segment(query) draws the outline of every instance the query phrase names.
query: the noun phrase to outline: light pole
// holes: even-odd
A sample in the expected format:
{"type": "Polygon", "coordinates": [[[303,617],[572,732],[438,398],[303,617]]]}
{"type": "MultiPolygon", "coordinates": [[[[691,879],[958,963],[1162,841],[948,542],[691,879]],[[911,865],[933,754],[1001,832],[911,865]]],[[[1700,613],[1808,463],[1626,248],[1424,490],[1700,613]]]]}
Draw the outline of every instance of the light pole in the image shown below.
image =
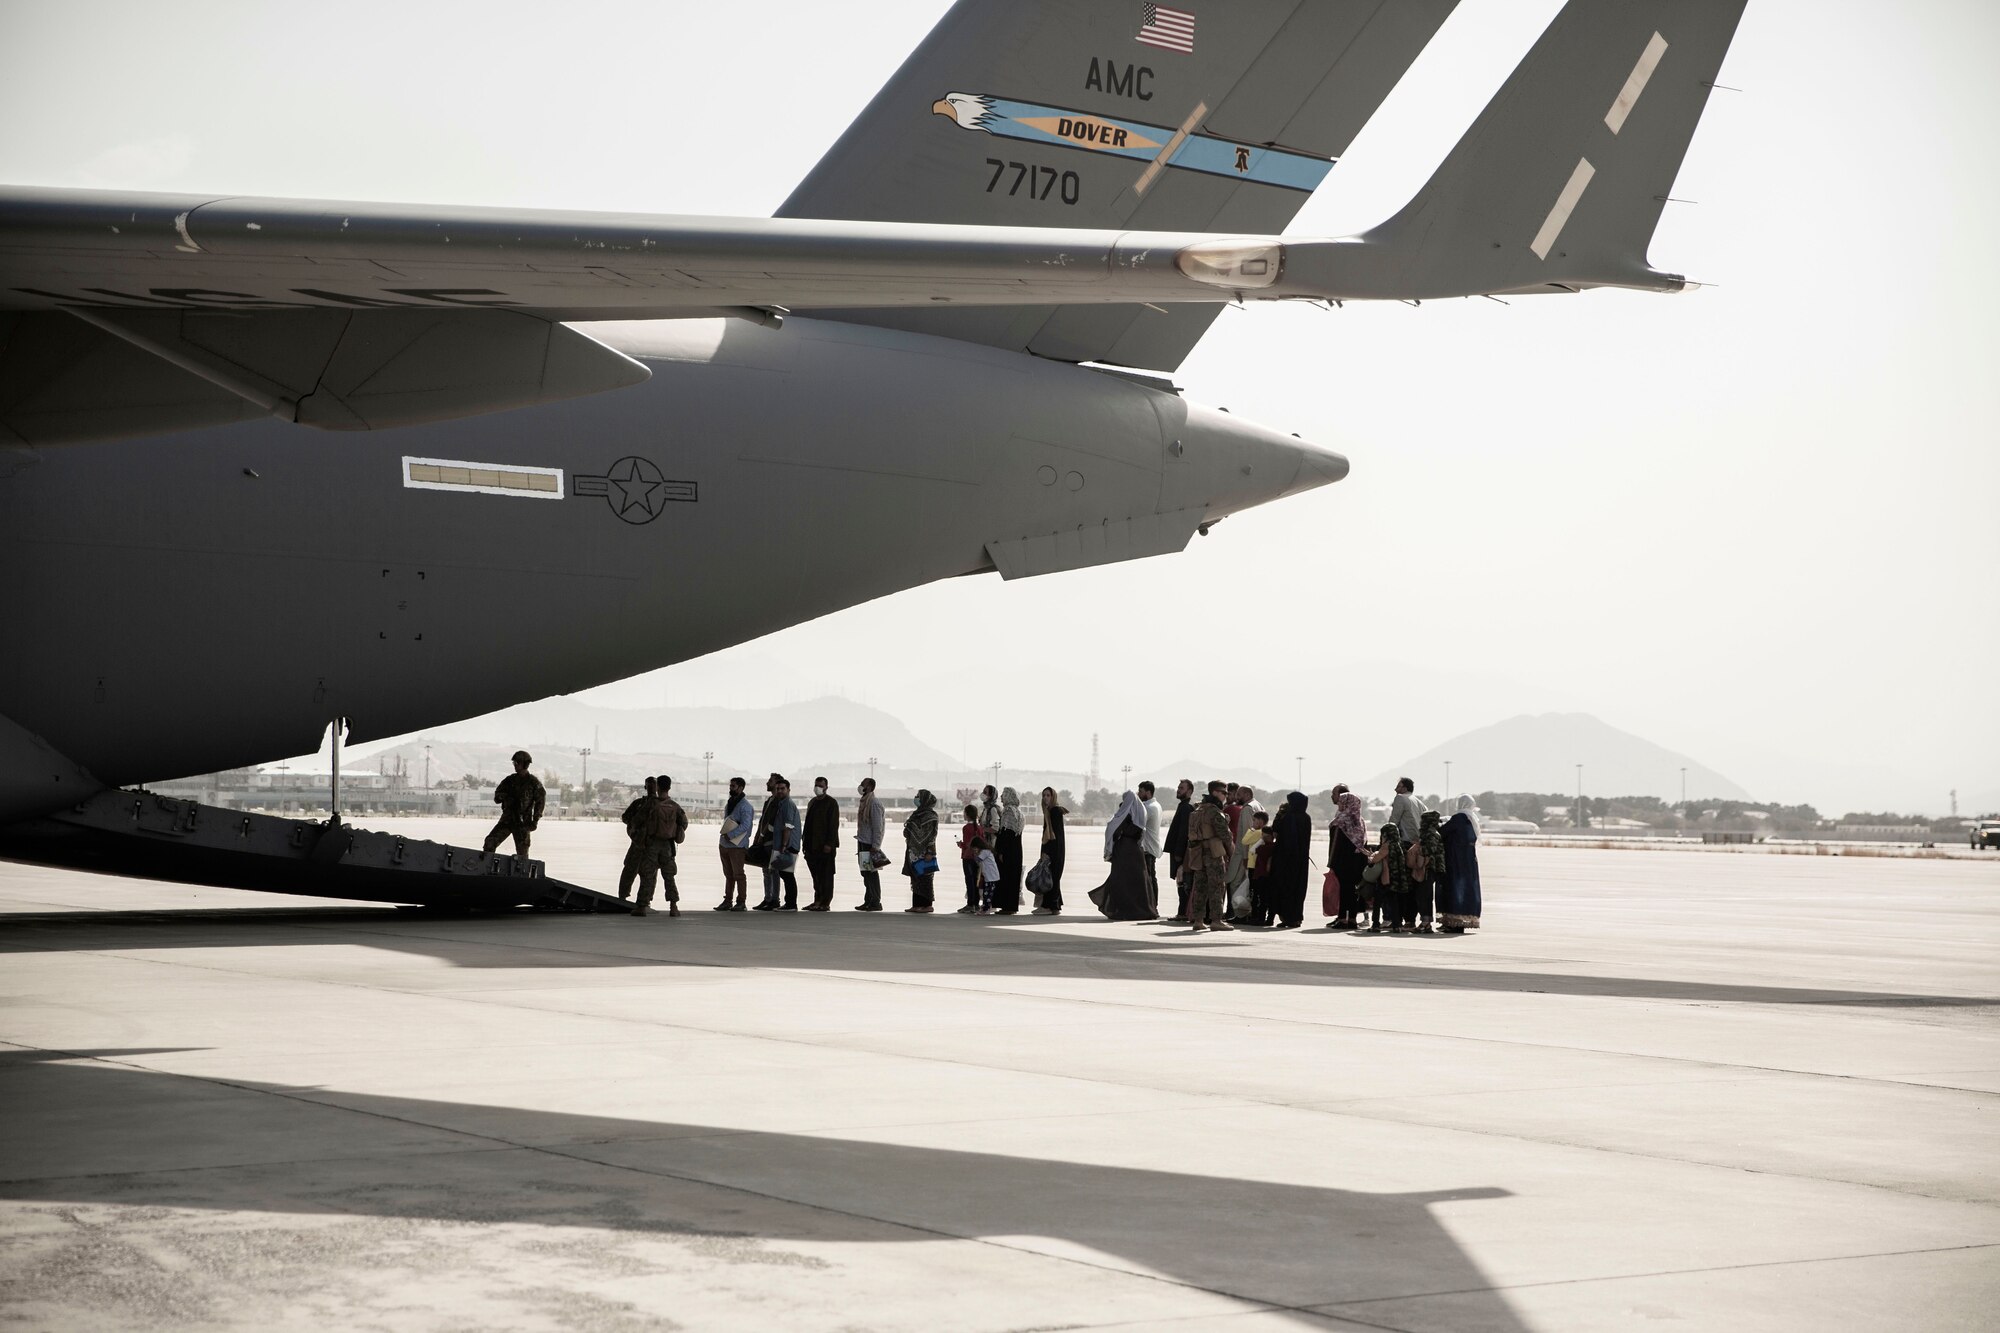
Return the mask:
{"type": "Polygon", "coordinates": [[[1686,789],[1686,776],[1687,770],[1685,766],[1680,767],[1681,783],[1681,803],[1684,808],[1687,802],[1686,789]]]}
{"type": "Polygon", "coordinates": [[[1582,776],[1583,766],[1580,762],[1575,765],[1576,770],[1577,796],[1575,825],[1579,830],[1585,826],[1585,816],[1583,806],[1583,780],[1582,776]]]}
{"type": "Polygon", "coordinates": [[[1444,762],[1445,776],[1445,799],[1448,804],[1452,796],[1451,777],[1452,762],[1448,760],[1444,762]]]}
{"type": "Polygon", "coordinates": [[[1296,764],[1296,785],[1299,789],[1303,789],[1303,779],[1302,775],[1303,759],[1303,755],[1295,756],[1296,764]]]}
{"type": "Polygon", "coordinates": [[[997,788],[1002,766],[1001,761],[994,761],[991,767],[994,779],[993,785],[997,788]]]}
{"type": "Polygon", "coordinates": [[[592,747],[580,747],[578,751],[581,759],[582,775],[583,803],[587,806],[590,802],[590,786],[588,780],[588,758],[593,752],[592,747]]]}
{"type": "Polygon", "coordinates": [[[705,750],[703,754],[704,762],[704,811],[712,808],[712,803],[710,791],[710,775],[712,760],[715,753],[711,750],[705,750]]]}
{"type": "Polygon", "coordinates": [[[425,759],[425,788],[428,792],[431,787],[431,746],[427,744],[423,747],[425,759]]]}
{"type": "Polygon", "coordinates": [[[1129,776],[1133,766],[1127,764],[1122,766],[1121,770],[1123,781],[1121,788],[1121,792],[1130,789],[1130,780],[1129,776]]]}
{"type": "Polygon", "coordinates": [[[875,777],[875,772],[878,761],[877,757],[871,755],[867,761],[869,768],[869,777],[872,783],[875,777]]]}

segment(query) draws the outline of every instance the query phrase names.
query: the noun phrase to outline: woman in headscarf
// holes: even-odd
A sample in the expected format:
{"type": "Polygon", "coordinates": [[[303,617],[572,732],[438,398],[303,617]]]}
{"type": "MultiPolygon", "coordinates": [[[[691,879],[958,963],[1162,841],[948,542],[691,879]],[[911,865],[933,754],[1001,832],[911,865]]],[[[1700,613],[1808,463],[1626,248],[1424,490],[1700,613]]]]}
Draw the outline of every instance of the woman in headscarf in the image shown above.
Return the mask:
{"type": "Polygon", "coordinates": [[[1350,930],[1357,926],[1357,911],[1361,903],[1361,876],[1367,861],[1367,824],[1360,797],[1349,790],[1338,790],[1334,796],[1336,812],[1329,830],[1328,866],[1338,881],[1338,898],[1334,904],[1335,918],[1329,929],[1350,930]]]}
{"type": "Polygon", "coordinates": [[[1000,886],[994,897],[994,909],[997,914],[1013,914],[1018,911],[1024,866],[1022,839],[1024,824],[1018,791],[1010,786],[1002,789],[995,841],[995,853],[1000,869],[1000,886]]]}
{"type": "Polygon", "coordinates": [[[1432,934],[1433,902],[1437,886],[1445,874],[1447,857],[1443,839],[1441,817],[1438,811],[1430,810],[1423,813],[1420,819],[1419,862],[1422,875],[1413,882],[1416,909],[1420,917],[1417,933],[1432,934]]]}
{"type": "Polygon", "coordinates": [[[1302,925],[1307,892],[1312,828],[1306,794],[1292,790],[1278,812],[1268,839],[1270,864],[1261,889],[1267,908],[1277,917],[1276,929],[1296,929],[1302,925]]]}
{"type": "Polygon", "coordinates": [[[916,808],[903,825],[905,852],[903,873],[912,880],[912,905],[905,912],[921,914],[932,914],[934,901],[933,880],[937,868],[936,851],[938,820],[935,795],[927,789],[916,792],[916,808]],[[928,867],[920,873],[916,868],[920,863],[928,867]]]}
{"type": "Polygon", "coordinates": [[[990,844],[998,830],[1000,808],[999,791],[995,786],[989,784],[983,788],[977,818],[980,828],[980,835],[990,844]]]}
{"type": "Polygon", "coordinates": [[[1458,808],[1442,830],[1446,870],[1438,890],[1437,903],[1439,926],[1444,933],[1461,933],[1467,928],[1479,928],[1482,908],[1482,896],[1476,848],[1479,832],[1479,813],[1476,801],[1468,794],[1458,798],[1458,808]]]}
{"type": "Polygon", "coordinates": [[[1034,909],[1034,915],[1058,915],[1062,907],[1061,880],[1066,857],[1066,843],[1064,818],[1068,811],[1058,803],[1057,792],[1051,787],[1045,787],[1041,794],[1043,825],[1041,839],[1041,855],[1047,859],[1051,876],[1051,889],[1043,896],[1041,905],[1034,909]]]}
{"type": "Polygon", "coordinates": [[[1087,895],[1107,919],[1117,921],[1141,921],[1157,919],[1145,873],[1141,843],[1146,828],[1147,812],[1135,792],[1127,790],[1119,808],[1105,828],[1105,857],[1111,867],[1107,880],[1087,895]]]}

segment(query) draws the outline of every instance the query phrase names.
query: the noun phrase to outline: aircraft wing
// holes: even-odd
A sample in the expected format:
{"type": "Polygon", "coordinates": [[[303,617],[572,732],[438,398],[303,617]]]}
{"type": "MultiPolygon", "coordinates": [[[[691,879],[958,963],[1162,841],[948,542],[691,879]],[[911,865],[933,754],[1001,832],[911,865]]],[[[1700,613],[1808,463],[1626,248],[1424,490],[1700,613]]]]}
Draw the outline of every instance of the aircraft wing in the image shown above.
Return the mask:
{"type": "MultiPolygon", "coordinates": [[[[213,425],[268,415],[329,429],[368,429],[469,415],[603,391],[647,379],[647,368],[562,321],[734,315],[770,320],[778,309],[903,305],[1227,301],[1237,276],[1181,258],[1208,238],[1111,231],[598,214],[17,188],[0,190],[0,443],[53,444],[213,425]]],[[[1272,238],[1251,238],[1248,283],[1273,284],[1280,266],[1272,238]]]]}
{"type": "MultiPolygon", "coordinates": [[[[212,425],[266,414],[326,429],[369,429],[458,417],[603,391],[647,379],[646,367],[564,322],[736,314],[769,321],[781,310],[1020,305],[1138,304],[1154,308],[1249,299],[1404,298],[1395,252],[1365,241],[896,222],[681,217],[16,188],[0,190],[0,443],[50,444],[212,425]]],[[[1630,267],[1573,281],[1676,291],[1680,279],[1630,267]]],[[[1554,269],[1523,279],[1507,270],[1505,290],[1550,288],[1554,269]]],[[[1495,290],[1482,270],[1464,271],[1465,294],[1495,290]]]]}
{"type": "MultiPolygon", "coordinates": [[[[1235,286],[1269,287],[1277,270],[1261,268],[1244,283],[1191,276],[1177,261],[1182,249],[1219,238],[1203,234],[792,219],[720,218],[420,206],[16,188],[0,191],[0,309],[238,310],[507,309],[555,320],[670,317],[731,306],[806,309],[832,304],[877,306],[1064,301],[1226,301],[1235,286]]],[[[1253,247],[1277,246],[1276,237],[1251,237],[1253,247]]]]}

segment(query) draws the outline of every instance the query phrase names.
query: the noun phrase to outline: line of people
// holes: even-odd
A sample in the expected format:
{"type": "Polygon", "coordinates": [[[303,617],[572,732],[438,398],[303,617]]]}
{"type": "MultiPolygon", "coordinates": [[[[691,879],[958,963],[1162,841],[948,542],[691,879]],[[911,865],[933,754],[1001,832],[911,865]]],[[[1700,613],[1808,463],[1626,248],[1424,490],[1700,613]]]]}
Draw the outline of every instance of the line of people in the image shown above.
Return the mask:
{"type": "MultiPolygon", "coordinates": [[[[1103,854],[1110,871],[1089,900],[1108,920],[1149,921],[1161,919],[1156,859],[1165,852],[1178,906],[1170,921],[1198,933],[1252,927],[1293,930],[1303,925],[1312,863],[1313,829],[1305,793],[1292,791],[1274,814],[1265,810],[1250,786],[1212,780],[1197,803],[1194,783],[1183,778],[1176,788],[1177,809],[1168,822],[1150,781],[1126,792],[1104,831],[1103,854]]],[[[1339,930],[1398,933],[1458,933],[1481,924],[1477,804],[1466,795],[1449,821],[1424,806],[1405,777],[1377,841],[1371,845],[1361,799],[1344,784],[1334,787],[1321,908],[1339,930]]],[[[743,778],[730,779],[719,840],[725,891],[716,911],[829,911],[843,817],[822,776],[802,816],[785,776],[772,773],[761,810],[752,809],[743,778]],[[801,908],[795,870],[802,856],[812,880],[812,899],[801,908]],[[762,872],[762,897],[748,904],[747,868],[762,872]]],[[[1025,859],[1026,824],[1017,790],[988,785],[979,804],[966,804],[956,846],[964,884],[963,915],[1013,915],[1030,894],[1032,915],[1056,916],[1063,910],[1062,880],[1067,861],[1066,811],[1053,788],[1042,788],[1039,853],[1031,869],[1025,859]]],[[[618,886],[621,899],[640,888],[632,913],[647,916],[658,885],[671,916],[680,915],[675,861],[689,824],[664,775],[651,779],[623,816],[630,843],[618,886]]],[[[910,880],[910,914],[935,912],[939,868],[939,801],[922,789],[903,825],[903,875],[910,880]]],[[[893,862],[883,849],[887,817],[871,777],[858,786],[854,838],[864,898],[855,911],[883,911],[881,872],[893,862]]]]}
{"type": "MultiPolygon", "coordinates": [[[[1106,883],[1089,895],[1108,920],[1149,921],[1160,917],[1153,856],[1163,845],[1178,894],[1178,911],[1170,920],[1197,933],[1251,927],[1295,930],[1303,925],[1312,864],[1313,831],[1307,795],[1293,790],[1274,814],[1266,811],[1250,786],[1213,780],[1197,804],[1192,781],[1181,780],[1176,791],[1178,804],[1163,841],[1159,836],[1161,811],[1149,782],[1128,793],[1105,831],[1105,856],[1111,867],[1106,883]]],[[[1331,790],[1336,814],[1329,829],[1320,903],[1332,930],[1359,930],[1363,914],[1370,920],[1365,933],[1458,933],[1480,926],[1482,895],[1477,858],[1478,808],[1471,796],[1461,796],[1449,821],[1415,797],[1413,781],[1403,778],[1377,843],[1370,844],[1362,800],[1343,783],[1331,790]]]]}
{"type": "MultiPolygon", "coordinates": [[[[825,777],[815,779],[814,793],[802,817],[787,778],[775,772],[766,781],[767,798],[760,812],[752,809],[743,778],[731,778],[723,807],[719,846],[725,889],[716,911],[827,911],[831,908],[836,860],[841,841],[842,813],[825,777]],[[812,880],[813,898],[801,908],[795,870],[802,855],[812,880]],[[753,865],[761,870],[763,893],[757,905],[748,904],[747,869],[753,865]]],[[[1016,789],[987,786],[981,807],[967,806],[958,845],[966,886],[962,914],[1015,914],[1025,885],[1035,915],[1058,915],[1063,907],[1061,883],[1066,861],[1065,810],[1052,787],[1042,789],[1040,854],[1031,871],[1024,872],[1023,839],[1026,829],[1016,789]]],[[[629,844],[617,889],[620,899],[630,899],[637,885],[632,915],[647,916],[657,888],[671,916],[680,916],[675,866],[688,827],[685,812],[670,796],[670,777],[647,777],[644,795],[632,802],[622,816],[629,844]]],[[[903,873],[911,882],[910,914],[934,913],[939,815],[935,793],[919,790],[912,813],[903,821],[903,873]]],[[[855,911],[883,911],[881,873],[892,862],[884,850],[886,815],[871,777],[858,786],[854,836],[864,898],[855,911]]]]}

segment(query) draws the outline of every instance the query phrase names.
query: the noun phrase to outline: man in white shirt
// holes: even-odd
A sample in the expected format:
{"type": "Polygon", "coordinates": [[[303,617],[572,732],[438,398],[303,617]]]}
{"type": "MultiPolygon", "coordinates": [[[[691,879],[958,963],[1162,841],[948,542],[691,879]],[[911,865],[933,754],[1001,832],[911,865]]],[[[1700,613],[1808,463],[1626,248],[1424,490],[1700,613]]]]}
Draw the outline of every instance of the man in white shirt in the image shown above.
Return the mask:
{"type": "Polygon", "coordinates": [[[1415,848],[1420,837],[1421,817],[1428,809],[1425,803],[1414,795],[1414,784],[1411,778],[1403,777],[1397,783],[1389,819],[1398,824],[1406,848],[1415,848]]]}
{"type": "Polygon", "coordinates": [[[1414,872],[1419,853],[1419,844],[1422,815],[1428,810],[1427,805],[1414,795],[1414,784],[1411,778],[1403,777],[1397,783],[1389,820],[1397,824],[1404,840],[1406,862],[1414,872]]]}
{"type": "Polygon", "coordinates": [[[1242,808],[1239,827],[1239,833],[1252,827],[1255,814],[1268,813],[1259,801],[1255,799],[1254,790],[1249,784],[1239,786],[1238,798],[1242,808]]]}
{"type": "Polygon", "coordinates": [[[1164,818],[1162,808],[1156,798],[1154,783],[1142,780],[1137,789],[1146,817],[1141,840],[1141,849],[1150,904],[1157,915],[1159,899],[1156,870],[1156,860],[1162,849],[1164,818]]]}

